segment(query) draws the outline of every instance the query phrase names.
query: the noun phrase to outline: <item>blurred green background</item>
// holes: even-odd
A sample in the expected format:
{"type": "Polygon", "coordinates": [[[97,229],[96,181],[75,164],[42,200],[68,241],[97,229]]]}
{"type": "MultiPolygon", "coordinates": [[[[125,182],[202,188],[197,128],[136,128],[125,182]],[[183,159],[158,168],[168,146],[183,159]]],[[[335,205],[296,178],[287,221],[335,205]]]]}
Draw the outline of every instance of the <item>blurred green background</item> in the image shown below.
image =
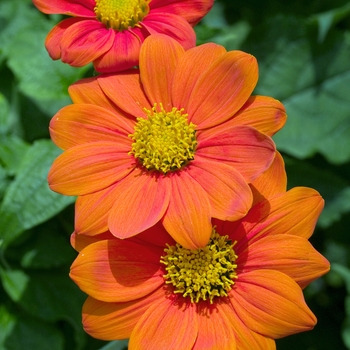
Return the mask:
{"type": "MultiPolygon", "coordinates": [[[[274,138],[286,162],[289,187],[304,185],[316,188],[326,200],[326,206],[311,241],[316,248],[330,260],[332,269],[330,273],[310,285],[305,291],[308,304],[318,318],[318,323],[313,331],[277,340],[278,350],[309,350],[350,349],[350,99],[350,2],[342,0],[317,0],[265,1],[249,0],[243,1],[217,0],[213,9],[196,28],[199,44],[210,41],[223,45],[229,50],[240,49],[255,55],[259,60],[260,78],[255,93],[272,96],[284,102],[289,117],[286,126],[274,138]]],[[[0,349],[13,350],[49,349],[54,350],[124,349],[126,342],[107,343],[93,339],[85,334],[81,325],[81,309],[85,296],[68,277],[69,268],[76,255],[68,243],[74,220],[74,198],[61,196],[50,191],[45,180],[52,160],[61,152],[49,141],[48,126],[49,120],[61,107],[70,103],[67,91],[69,85],[80,78],[94,74],[91,67],[76,69],[50,59],[44,47],[44,41],[48,32],[61,17],[44,15],[34,8],[30,0],[0,0],[0,279],[0,349]]]]}

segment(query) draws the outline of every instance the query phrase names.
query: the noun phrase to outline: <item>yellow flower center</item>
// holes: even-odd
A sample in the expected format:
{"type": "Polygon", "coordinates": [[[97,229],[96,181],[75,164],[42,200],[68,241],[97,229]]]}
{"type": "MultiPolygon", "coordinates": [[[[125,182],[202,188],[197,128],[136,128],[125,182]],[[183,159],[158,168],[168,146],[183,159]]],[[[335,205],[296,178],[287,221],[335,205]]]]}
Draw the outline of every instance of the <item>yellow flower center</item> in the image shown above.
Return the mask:
{"type": "Polygon", "coordinates": [[[183,109],[172,108],[171,112],[166,112],[161,103],[157,109],[157,104],[150,110],[144,109],[147,115],[147,119],[143,118],[137,118],[137,122],[134,129],[134,133],[128,136],[133,140],[131,153],[137,159],[149,170],[155,170],[163,172],[165,174],[171,171],[178,170],[194,159],[194,153],[197,143],[195,135],[195,125],[192,123],[188,123],[187,114],[185,114],[183,109]]]}
{"type": "Polygon", "coordinates": [[[213,229],[209,243],[206,247],[194,250],[187,249],[177,244],[164,249],[166,255],[161,257],[160,262],[166,266],[167,274],[163,276],[166,280],[165,284],[171,284],[175,287],[174,294],[181,294],[185,297],[189,296],[192,303],[198,303],[199,301],[208,299],[212,305],[214,297],[228,297],[227,292],[231,290],[237,276],[236,271],[237,266],[235,263],[237,256],[233,248],[236,242],[232,243],[227,236],[221,236],[213,229]]]}
{"type": "Polygon", "coordinates": [[[95,14],[97,19],[101,22],[106,25],[107,28],[111,28],[120,31],[127,29],[130,27],[140,26],[138,24],[149,12],[149,4],[151,0],[96,0],[96,5],[94,9],[95,14]]]}

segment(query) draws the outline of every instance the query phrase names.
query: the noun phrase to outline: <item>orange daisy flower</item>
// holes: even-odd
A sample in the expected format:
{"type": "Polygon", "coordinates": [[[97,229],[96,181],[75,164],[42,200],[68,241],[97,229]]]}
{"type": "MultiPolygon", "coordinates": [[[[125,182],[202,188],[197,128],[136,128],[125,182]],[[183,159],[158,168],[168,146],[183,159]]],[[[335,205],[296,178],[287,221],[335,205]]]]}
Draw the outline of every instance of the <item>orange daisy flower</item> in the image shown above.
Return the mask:
{"type": "Polygon", "coordinates": [[[69,88],[74,104],[63,108],[51,119],[50,128],[52,140],[65,151],[53,164],[48,178],[51,189],[66,195],[77,195],[75,231],[82,234],[93,235],[109,230],[118,238],[126,238],[139,233],[154,225],[160,220],[176,241],[186,248],[204,247],[208,242],[212,231],[211,217],[227,220],[236,220],[246,215],[252,204],[252,193],[248,184],[269,167],[275,156],[275,145],[269,136],[281,128],[286,120],[285,111],[281,103],[271,98],[261,96],[249,97],[257,82],[257,64],[254,56],[238,51],[227,52],[223,47],[213,44],[206,44],[186,51],[174,40],[163,35],[155,35],[147,38],[141,50],[140,70],[130,70],[118,75],[105,75],[80,81],[69,88]]]}
{"type": "Polygon", "coordinates": [[[80,253],[72,265],[70,276],[89,297],[83,307],[83,325],[87,333],[99,339],[109,340],[130,338],[129,349],[235,349],[244,350],[259,349],[264,350],[275,349],[275,339],[312,329],[317,320],[304,301],[302,289],[312,281],[329,271],[329,262],[311,246],[308,240],[314,229],[318,217],[323,207],[323,200],[317,192],[308,188],[295,188],[287,192],[281,193],[282,188],[269,189],[266,185],[261,194],[270,198],[258,200],[246,217],[236,222],[231,222],[214,219],[210,241],[204,248],[189,250],[172,240],[162,226],[158,224],[135,237],[121,241],[108,232],[92,237],[72,234],[72,244],[80,253]]]}
{"type": "Polygon", "coordinates": [[[65,19],[59,23],[51,30],[46,39],[45,45],[52,59],[59,59],[73,66],[80,67],[93,62],[95,69],[100,72],[112,72],[128,69],[138,64],[140,47],[147,36],[157,33],[163,33],[175,39],[186,49],[194,47],[196,43],[196,38],[193,28],[211,8],[214,0],[86,0],[57,0],[53,1],[41,0],[33,0],[34,5],[42,12],[48,14],[63,14],[73,17],[65,19]]]}

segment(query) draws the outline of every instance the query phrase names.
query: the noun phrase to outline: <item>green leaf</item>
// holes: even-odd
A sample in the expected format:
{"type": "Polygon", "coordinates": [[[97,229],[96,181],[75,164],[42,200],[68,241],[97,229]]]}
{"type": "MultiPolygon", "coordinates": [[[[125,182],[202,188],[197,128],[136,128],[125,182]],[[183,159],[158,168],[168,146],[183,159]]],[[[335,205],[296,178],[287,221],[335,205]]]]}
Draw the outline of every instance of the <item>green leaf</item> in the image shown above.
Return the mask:
{"type": "Polygon", "coordinates": [[[349,293],[350,295],[350,269],[342,265],[335,263],[333,263],[331,267],[331,270],[334,272],[338,273],[343,279],[345,283],[348,295],[349,293]]]}
{"type": "Polygon", "coordinates": [[[47,182],[47,177],[48,171],[54,159],[60,154],[60,150],[49,140],[42,140],[34,143],[25,155],[18,169],[18,175],[8,188],[5,194],[3,202],[0,208],[0,228],[1,226],[0,236],[5,246],[16,239],[22,232],[43,222],[55,215],[68,205],[74,202],[75,198],[63,196],[53,192],[49,188],[47,182]]]}
{"type": "Polygon", "coordinates": [[[10,108],[7,100],[4,95],[0,93],[0,135],[4,135],[9,131],[10,125],[9,114],[10,108]]]}
{"type": "Polygon", "coordinates": [[[109,343],[101,348],[99,349],[102,350],[127,350],[128,344],[128,340],[117,340],[109,343]]]}

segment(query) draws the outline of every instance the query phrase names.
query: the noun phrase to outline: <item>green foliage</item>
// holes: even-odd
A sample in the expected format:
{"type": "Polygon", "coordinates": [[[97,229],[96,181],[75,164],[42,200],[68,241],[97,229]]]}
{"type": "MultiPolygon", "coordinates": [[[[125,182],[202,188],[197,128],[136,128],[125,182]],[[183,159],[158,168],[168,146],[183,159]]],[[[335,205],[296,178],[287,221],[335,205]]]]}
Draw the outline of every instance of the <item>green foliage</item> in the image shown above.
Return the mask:
{"type": "MultiPolygon", "coordinates": [[[[349,233],[350,221],[350,4],[344,0],[305,1],[299,0],[284,2],[273,0],[261,5],[261,1],[253,0],[244,1],[217,0],[213,9],[196,28],[199,44],[210,41],[223,45],[229,50],[239,49],[247,51],[258,57],[260,76],[255,94],[269,95],[281,100],[287,109],[288,123],[274,138],[285,159],[288,177],[288,187],[309,186],[317,189],[327,201],[315,233],[311,240],[315,247],[332,262],[332,272],[305,289],[305,295],[308,303],[318,318],[318,324],[313,331],[277,340],[278,350],[300,349],[307,350],[350,349],[350,237],[349,233]]],[[[45,37],[54,24],[60,20],[59,16],[45,16],[35,9],[30,0],[1,0],[0,5],[0,252],[0,350],[38,349],[69,350],[117,350],[126,349],[127,341],[104,342],[95,340],[86,335],[81,326],[81,309],[85,296],[68,277],[69,268],[76,255],[69,243],[69,236],[73,230],[74,212],[74,198],[61,196],[49,190],[47,183],[47,174],[51,164],[60,152],[49,139],[48,126],[50,119],[61,107],[70,103],[67,90],[69,85],[83,77],[91,67],[78,69],[50,59],[44,47],[45,37]]]]}

